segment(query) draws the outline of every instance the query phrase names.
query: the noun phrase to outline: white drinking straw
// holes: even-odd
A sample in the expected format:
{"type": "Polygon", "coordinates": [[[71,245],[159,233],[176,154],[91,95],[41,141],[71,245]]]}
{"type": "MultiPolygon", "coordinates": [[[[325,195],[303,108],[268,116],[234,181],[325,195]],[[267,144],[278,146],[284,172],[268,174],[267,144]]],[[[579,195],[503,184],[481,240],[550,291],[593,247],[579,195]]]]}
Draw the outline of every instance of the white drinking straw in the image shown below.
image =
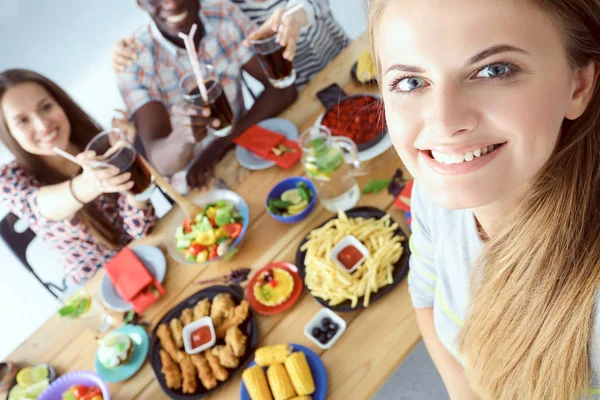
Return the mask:
{"type": "Polygon", "coordinates": [[[193,39],[195,33],[197,29],[197,25],[194,23],[188,35],[180,32],[178,36],[183,39],[191,64],[193,73],[195,77],[202,97],[206,106],[209,103],[207,91],[201,71],[200,66],[198,59],[197,53],[193,39]]]}
{"type": "MultiPolygon", "coordinates": [[[[297,11],[303,8],[304,7],[303,3],[299,3],[285,11],[282,16],[281,21],[282,21],[297,11]]],[[[277,37],[276,35],[276,41],[279,42],[281,38],[281,36],[283,29],[283,25],[281,22],[278,29],[277,37]]]]}
{"type": "MultiPolygon", "coordinates": [[[[57,154],[74,163],[78,165],[83,168],[88,166],[69,153],[57,147],[53,147],[53,151],[57,154]]],[[[90,165],[92,168],[96,168],[104,166],[104,164],[100,162],[96,162],[92,161],[90,165]]]]}
{"type": "Polygon", "coordinates": [[[289,16],[295,12],[303,8],[303,4],[301,3],[299,3],[287,10],[286,10],[282,16],[282,20],[289,16]]]}

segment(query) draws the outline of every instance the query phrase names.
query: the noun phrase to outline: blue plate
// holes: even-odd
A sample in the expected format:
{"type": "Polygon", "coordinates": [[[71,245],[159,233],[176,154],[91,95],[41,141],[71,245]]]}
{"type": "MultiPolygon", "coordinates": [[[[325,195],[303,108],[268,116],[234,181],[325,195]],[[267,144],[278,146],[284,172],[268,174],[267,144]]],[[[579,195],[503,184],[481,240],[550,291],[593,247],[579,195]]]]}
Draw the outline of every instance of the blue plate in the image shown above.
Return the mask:
{"type": "MultiPolygon", "coordinates": [[[[302,351],[305,355],[314,379],[315,387],[315,392],[311,395],[313,400],[324,400],[326,397],[328,386],[328,382],[327,373],[324,365],[318,355],[308,348],[301,345],[290,343],[294,351],[302,351]]],[[[240,400],[251,400],[251,399],[242,379],[240,391],[240,400]]],[[[256,365],[253,360],[249,366],[250,367],[256,365]]]]}
{"type": "Polygon", "coordinates": [[[265,204],[270,215],[278,221],[288,224],[293,224],[303,220],[311,213],[314,208],[316,203],[317,193],[316,188],[310,180],[304,177],[296,176],[298,177],[291,177],[283,180],[273,187],[267,197],[266,204],[265,204]],[[269,200],[273,198],[279,199],[282,194],[287,190],[292,189],[296,189],[299,182],[304,182],[313,193],[313,195],[307,207],[301,213],[291,216],[285,216],[277,215],[268,210],[269,200]]]}
{"type": "Polygon", "coordinates": [[[95,360],[95,372],[104,380],[112,383],[121,382],[128,379],[136,373],[141,368],[145,361],[149,348],[149,340],[147,332],[141,327],[132,325],[125,325],[113,331],[128,335],[132,340],[134,346],[133,353],[130,360],[126,363],[115,368],[108,369],[99,362],[97,354],[95,360]]]}
{"type": "MultiPolygon", "coordinates": [[[[261,170],[276,166],[275,162],[264,159],[240,146],[236,146],[236,157],[240,165],[251,170],[261,170]]],[[[257,123],[261,127],[276,132],[284,136],[288,139],[296,141],[298,140],[299,134],[295,125],[291,122],[285,119],[279,118],[272,118],[257,123]]]]}
{"type": "MultiPolygon", "coordinates": [[[[148,245],[133,247],[132,250],[152,275],[156,277],[159,282],[162,283],[166,273],[166,258],[160,249],[154,246],[148,245]]],[[[107,273],[104,275],[101,286],[101,298],[106,307],[119,312],[125,312],[133,309],[132,305],[125,301],[117,292],[107,273]]]]}

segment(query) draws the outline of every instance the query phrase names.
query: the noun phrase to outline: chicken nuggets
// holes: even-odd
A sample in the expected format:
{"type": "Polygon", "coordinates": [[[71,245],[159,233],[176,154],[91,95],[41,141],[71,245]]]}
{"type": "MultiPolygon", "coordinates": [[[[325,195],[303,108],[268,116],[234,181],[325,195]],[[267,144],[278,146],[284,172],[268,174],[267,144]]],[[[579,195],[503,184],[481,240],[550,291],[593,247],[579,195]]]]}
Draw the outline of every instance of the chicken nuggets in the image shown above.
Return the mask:
{"type": "Polygon", "coordinates": [[[191,356],[191,359],[198,372],[198,376],[203,386],[208,390],[210,390],[217,386],[218,383],[210,367],[208,362],[203,354],[196,354],[191,356]]]}
{"type": "Polygon", "coordinates": [[[175,362],[179,363],[185,354],[181,351],[179,351],[175,343],[172,338],[170,331],[167,325],[163,323],[158,326],[156,333],[163,348],[175,362]]]}
{"type": "Polygon", "coordinates": [[[234,354],[232,348],[228,345],[219,345],[212,348],[212,354],[216,356],[219,360],[220,364],[224,367],[229,368],[237,368],[239,364],[239,360],[234,354]]]}
{"type": "Polygon", "coordinates": [[[220,364],[219,360],[216,356],[212,354],[211,350],[208,350],[203,353],[207,360],[209,364],[213,374],[217,380],[222,381],[222,382],[227,380],[229,376],[229,372],[220,364]]]}
{"type": "Polygon", "coordinates": [[[195,306],[193,310],[193,316],[194,320],[197,320],[204,317],[209,316],[211,308],[211,303],[210,299],[206,298],[205,298],[201,300],[195,305],[195,306]]]}
{"type": "Polygon", "coordinates": [[[182,374],[183,382],[182,386],[182,390],[184,394],[192,394],[196,392],[197,388],[196,369],[189,355],[186,354],[180,363],[182,374]]]}
{"type": "Polygon", "coordinates": [[[228,329],[235,326],[239,326],[243,322],[245,321],[248,315],[249,311],[249,304],[247,300],[242,300],[239,305],[234,308],[232,312],[230,312],[227,318],[220,325],[215,327],[215,333],[218,338],[224,338],[228,329]]]}
{"type": "Polygon", "coordinates": [[[182,326],[184,326],[194,321],[194,314],[192,309],[191,308],[187,308],[182,311],[182,313],[180,319],[182,326]]]}
{"type": "Polygon", "coordinates": [[[181,349],[183,346],[182,325],[179,319],[175,318],[174,318],[169,322],[169,326],[171,334],[178,349],[181,349]]]}
{"type": "Polygon", "coordinates": [[[180,369],[178,365],[171,357],[166,351],[161,349],[159,352],[162,367],[161,370],[165,378],[166,384],[169,388],[173,389],[177,389],[181,388],[182,382],[182,377],[180,369]]]}
{"type": "Polygon", "coordinates": [[[234,308],[235,304],[229,293],[221,293],[214,297],[211,308],[210,312],[210,316],[213,322],[213,325],[216,327],[222,324],[223,322],[229,315],[234,308]]]}
{"type": "Polygon", "coordinates": [[[225,340],[226,344],[232,348],[233,354],[237,357],[242,357],[246,352],[246,348],[247,336],[242,333],[238,326],[233,326],[226,331],[225,340]]]}

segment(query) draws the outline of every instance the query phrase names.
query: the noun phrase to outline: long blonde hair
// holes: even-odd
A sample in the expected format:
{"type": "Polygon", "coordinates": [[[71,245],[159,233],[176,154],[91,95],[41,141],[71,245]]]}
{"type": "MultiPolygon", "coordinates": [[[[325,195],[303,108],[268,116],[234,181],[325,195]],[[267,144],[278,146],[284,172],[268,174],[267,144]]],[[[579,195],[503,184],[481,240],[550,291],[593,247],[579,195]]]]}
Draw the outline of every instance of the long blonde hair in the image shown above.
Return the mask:
{"type": "MultiPolygon", "coordinates": [[[[480,259],[475,266],[470,305],[464,325],[459,336],[459,349],[465,360],[465,371],[473,390],[483,399],[578,399],[589,393],[591,383],[590,356],[595,300],[600,283],[600,90],[597,85],[585,113],[575,121],[564,120],[556,148],[535,182],[512,214],[506,217],[500,231],[487,241],[480,259]]],[[[541,9],[549,13],[563,32],[569,62],[574,70],[600,62],[600,0],[535,0],[541,9]]],[[[371,0],[369,7],[369,32],[375,61],[379,65],[375,44],[377,32],[376,23],[380,18],[387,0],[371,0]]]]}

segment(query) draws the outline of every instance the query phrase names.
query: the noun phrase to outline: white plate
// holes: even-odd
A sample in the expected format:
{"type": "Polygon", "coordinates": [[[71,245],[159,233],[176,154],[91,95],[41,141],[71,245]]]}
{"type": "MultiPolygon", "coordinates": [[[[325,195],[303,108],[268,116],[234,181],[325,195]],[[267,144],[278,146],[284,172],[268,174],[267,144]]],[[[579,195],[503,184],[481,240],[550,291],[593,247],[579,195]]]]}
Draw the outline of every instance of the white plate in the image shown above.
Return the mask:
{"type": "MultiPolygon", "coordinates": [[[[156,277],[159,282],[162,283],[166,273],[166,259],[161,250],[154,246],[145,245],[132,248],[133,252],[140,260],[151,274],[156,277]]],[[[105,274],[102,281],[101,290],[101,298],[106,307],[119,312],[124,312],[134,309],[131,305],[121,298],[107,274],[105,274]]]]}
{"type": "MultiPolygon", "coordinates": [[[[240,146],[236,146],[236,157],[239,164],[248,169],[253,170],[263,170],[277,165],[274,162],[266,160],[240,146]]],[[[283,135],[288,139],[296,141],[298,140],[299,134],[295,125],[291,122],[285,119],[279,118],[273,118],[262,121],[257,124],[261,127],[278,133],[283,135]]]]}

